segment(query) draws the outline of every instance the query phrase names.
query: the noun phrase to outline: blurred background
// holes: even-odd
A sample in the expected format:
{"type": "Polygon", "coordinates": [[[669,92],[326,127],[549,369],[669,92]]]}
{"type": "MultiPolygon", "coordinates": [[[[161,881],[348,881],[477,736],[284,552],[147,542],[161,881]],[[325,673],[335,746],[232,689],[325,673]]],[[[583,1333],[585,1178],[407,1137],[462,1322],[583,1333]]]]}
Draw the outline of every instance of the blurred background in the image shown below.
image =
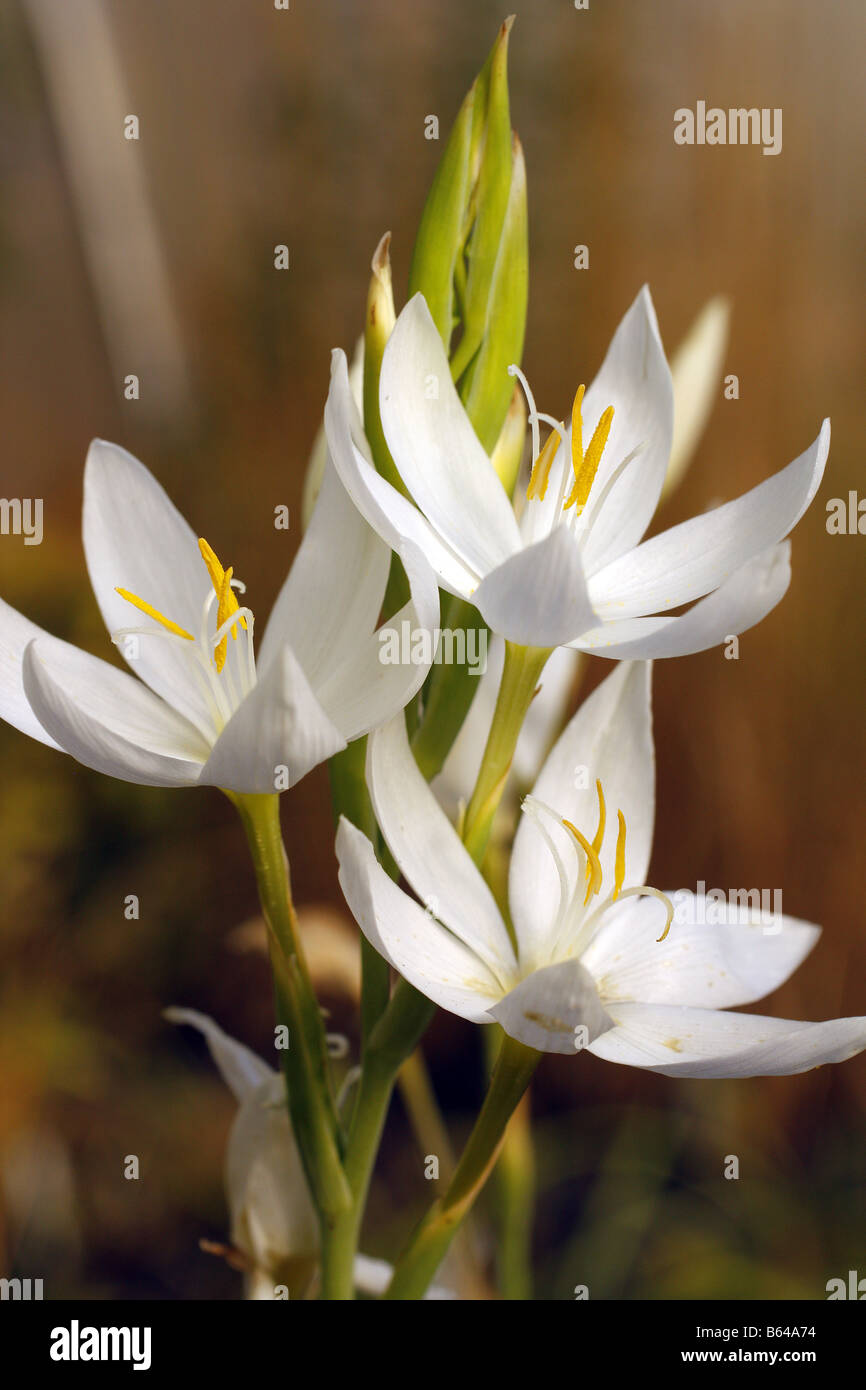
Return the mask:
{"type": "MultiPolygon", "coordinates": [[[[44,498],[44,543],[0,536],[0,594],[50,631],[114,659],[87,581],[80,541],[81,470],[94,434],[119,442],[145,461],[195,527],[246,582],[253,608],[267,613],[300,540],[300,498],[306,458],[321,417],[333,345],[353,346],[361,325],[372,251],[389,227],[399,306],[420,211],[443,144],[424,140],[424,116],[438,114],[443,139],[506,11],[495,3],[293,0],[288,13],[240,0],[8,0],[0,3],[0,400],[4,496],[44,498]],[[274,245],[289,246],[290,270],[274,270],[274,245]],[[291,509],[289,532],[272,527],[279,503],[291,509]],[[139,141],[122,138],[126,115],[139,116],[139,141]],[[127,375],[140,377],[139,400],[124,399],[127,375]]],[[[864,918],[864,539],[826,534],[826,501],[864,486],[864,8],[853,0],[708,3],[536,0],[520,8],[510,47],[512,120],[525,146],[530,192],[530,306],[525,365],[541,408],[561,416],[599,365],[613,329],[642,283],[650,282],[666,346],[674,348],[711,294],[729,295],[734,313],[725,370],[739,376],[739,400],[719,398],[693,466],[657,521],[666,526],[751,486],[801,453],[830,414],[834,438],[825,485],[795,535],[790,595],[728,662],[719,651],[655,667],[660,819],[650,881],[663,886],[782,887],[786,912],[824,924],[814,958],[758,1011],[812,1019],[866,1012],[864,918]],[[673,111],[697,103],[783,108],[783,153],[674,145],[673,111]],[[573,269],[574,245],[589,246],[590,269],[573,269]]],[[[218,792],[167,792],[109,782],[0,724],[0,1273],[45,1276],[45,1297],[238,1298],[240,1276],[197,1244],[227,1237],[221,1168],[233,1104],[197,1038],[162,1021],[164,1005],[196,1006],[266,1056],[274,1034],[267,966],[257,947],[255,888],[238,823],[218,792]],[[140,920],[124,919],[124,898],[140,895],[140,920]],[[128,1154],[140,1157],[139,1181],[123,1178],[128,1154]]],[[[585,1283],[594,1298],[824,1298],[827,1279],[866,1269],[863,1145],[866,1059],[788,1079],[681,1083],[585,1057],[545,1059],[533,1088],[539,1193],[534,1246],[537,1297],[564,1299],[585,1283]],[[740,1157],[740,1181],[723,1179],[726,1155],[740,1157]]],[[[297,898],[320,933],[339,907],[325,769],[282,800],[297,898]]],[[[401,1105],[395,1102],[371,1203],[365,1247],[390,1255],[431,1193],[401,1105]]],[[[465,1133],[482,1094],[479,1032],[442,1014],[425,1040],[429,1067],[455,1143],[465,1133]]],[[[333,1027],[358,1040],[351,993],[333,979],[323,985],[333,1027]]]]}

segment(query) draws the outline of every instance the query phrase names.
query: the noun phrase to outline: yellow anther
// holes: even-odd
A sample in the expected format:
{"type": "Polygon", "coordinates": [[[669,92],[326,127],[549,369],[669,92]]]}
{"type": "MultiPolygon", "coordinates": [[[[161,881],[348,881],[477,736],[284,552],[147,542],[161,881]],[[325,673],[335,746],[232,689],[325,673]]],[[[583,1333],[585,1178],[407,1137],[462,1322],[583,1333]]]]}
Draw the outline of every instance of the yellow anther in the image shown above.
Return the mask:
{"type": "Polygon", "coordinates": [[[568,819],[563,819],[562,823],[575,838],[587,857],[587,864],[591,866],[591,877],[588,884],[584,901],[584,906],[588,903],[591,896],[599,892],[602,881],[602,871],[598,854],[594,847],[578,829],[568,819]]]}
{"type": "Polygon", "coordinates": [[[660,937],[656,939],[658,943],[662,942],[667,936],[674,917],[674,908],[672,902],[662,893],[656,892],[655,896],[659,897],[666,907],[667,913],[667,918],[665,927],[660,937]]]}
{"type": "Polygon", "coordinates": [[[618,809],[618,832],[615,856],[615,878],[612,896],[614,900],[619,896],[625,877],[625,858],[626,824],[622,811],[618,809]]]}
{"type": "Polygon", "coordinates": [[[583,461],[582,422],[582,404],[585,392],[585,387],[582,383],[578,388],[574,398],[572,409],[572,436],[571,440],[572,456],[572,462],[575,479],[578,477],[583,461]]]}
{"type": "MultiPolygon", "coordinates": [[[[200,538],[198,543],[201,554],[208,571],[213,587],[218,599],[217,628],[221,627],[239,607],[234,591],[231,587],[232,569],[224,570],[216,554],[204,538],[200,538]]],[[[227,649],[227,636],[223,636],[214,653],[214,663],[218,672],[222,670],[225,662],[227,649]]],[[[230,630],[233,640],[237,639],[237,625],[233,625],[230,630]]],[[[246,619],[241,615],[239,621],[244,630],[248,629],[246,619]]]]}
{"type": "Polygon", "coordinates": [[[599,804],[599,821],[597,830],[593,840],[593,847],[597,854],[600,852],[604,837],[606,822],[606,808],[602,785],[600,779],[596,779],[596,786],[599,804]]]}
{"type": "Polygon", "coordinates": [[[576,504],[578,516],[581,513],[589,497],[609,434],[614,414],[614,408],[610,406],[603,412],[594,432],[589,445],[578,465],[574,442],[575,437],[573,428],[572,437],[573,465],[575,473],[575,480],[570,494],[564,505],[566,509],[576,504]]]}
{"type": "Polygon", "coordinates": [[[552,430],[533,465],[526,495],[528,501],[537,498],[542,501],[545,496],[549,480],[550,471],[558,448],[561,441],[561,434],[556,430],[552,430]]]}
{"type": "Polygon", "coordinates": [[[195,641],[194,636],[165,616],[150,604],[124,588],[117,587],[116,592],[125,600],[160,624],[168,631],[189,641],[195,641]]]}

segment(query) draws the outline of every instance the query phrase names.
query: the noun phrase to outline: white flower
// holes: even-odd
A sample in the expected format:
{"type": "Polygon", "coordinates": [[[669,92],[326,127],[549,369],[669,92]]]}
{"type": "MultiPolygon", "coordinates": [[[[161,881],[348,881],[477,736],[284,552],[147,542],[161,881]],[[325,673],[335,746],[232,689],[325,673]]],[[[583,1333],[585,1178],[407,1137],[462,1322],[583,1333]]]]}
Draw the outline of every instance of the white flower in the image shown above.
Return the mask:
{"type": "Polygon", "coordinates": [[[380,384],[380,414],[389,449],[416,507],[375,473],[353,404],[344,353],[335,351],[325,422],[330,451],[347,489],[366,518],[393,547],[409,538],[424,552],[442,587],[473,602],[493,631],[518,644],[544,647],[568,645],[612,658],[678,656],[710,647],[760,621],[782,597],[790,580],[789,545],[779,545],[800,518],[819,487],[829,447],[829,422],[825,421],[815,444],[785,469],[742,496],[641,543],[655,511],[667,471],[673,428],[672,386],[649,293],[643,289],[621,322],[599,373],[588,390],[578,389],[569,429],[531,409],[534,466],[520,520],[476,436],[451,380],[445,351],[422,296],[416,295],[402,311],[384,354],[380,384]],[[539,448],[539,419],[555,426],[543,450],[539,448]],[[695,599],[702,600],[682,616],[664,616],[695,599]]]}
{"type": "MultiPolygon", "coordinates": [[[[131,782],[164,786],[210,784],[238,793],[272,792],[296,784],[311,768],[402,708],[424,680],[424,667],[381,664],[376,629],[392,553],[359,516],[331,467],[327,468],[315,513],[254,655],[252,610],[238,605],[235,588],[243,589],[204,541],[200,542],[148,469],[119,447],[96,440],[88,453],[84,489],[83,538],[90,579],[109,633],[141,680],[47,633],[0,600],[0,717],[40,741],[64,749],[84,765],[131,782]]],[[[412,599],[396,618],[428,629],[438,622],[438,595],[428,567],[411,545],[400,554],[410,578],[412,599]]]]}
{"type": "MultiPolygon", "coordinates": [[[[670,360],[674,409],[673,441],[661,499],[676,489],[688,468],[716,398],[728,333],[729,308],[726,300],[717,296],[704,306],[670,360]]],[[[532,782],[564,721],[584,655],[572,647],[558,647],[550,656],[522,726],[512,762],[513,781],[525,786],[532,782]]],[[[439,776],[432,783],[440,801],[449,811],[468,797],[477,778],[482,753],[493,715],[502,672],[504,649],[502,640],[494,636],[489,643],[488,661],[469,710],[439,776]]],[[[358,397],[355,382],[356,364],[353,360],[349,373],[353,396],[358,397]]]]}
{"type": "Polygon", "coordinates": [[[511,1036],[539,1050],[568,1053],[585,1045],[598,1056],[676,1076],[738,1076],[793,1073],[853,1055],[866,1047],[866,1018],[805,1023],[720,1011],[754,1001],[780,986],[818,940],[819,928],[788,917],[775,917],[771,931],[737,906],[714,905],[722,924],[702,925],[696,895],[679,892],[676,923],[669,897],[645,885],[654,817],[654,772],[648,664],[623,662],[591,696],[567,726],[543,767],[516,835],[510,867],[509,902],[517,948],[488,887],[414,763],[401,717],[376,733],[368,744],[368,782],[379,825],[396,862],[427,911],[398,887],[379,866],[368,838],[343,819],[337,837],[340,879],[347,900],[368,939],[411,983],[439,1005],[474,1022],[498,1021],[511,1036]]]}
{"type": "MultiPolygon", "coordinates": [[[[299,1153],[288,1121],[284,1078],[244,1045],[229,1037],[212,1019],[194,1010],[172,1006],[163,1012],[170,1022],[193,1026],[204,1036],[213,1060],[239,1105],[229,1136],[226,1159],[226,1186],[230,1217],[230,1240],[246,1269],[247,1297],[257,1300],[273,1300],[276,1286],[284,1283],[292,1296],[308,1289],[318,1266],[320,1246],[319,1225],[308,1191],[299,1153]]],[[[383,1293],[394,1270],[386,1262],[358,1254],[355,1259],[355,1284],[360,1290],[374,1294],[383,1293]]],[[[453,1298],[452,1292],[434,1287],[426,1296],[432,1299],[453,1298]]]]}
{"type": "Polygon", "coordinates": [[[253,1052],[224,1033],[214,1021],[195,1010],[174,1007],[165,1010],[165,1017],[173,1023],[190,1025],[202,1033],[221,1076],[239,1104],[228,1139],[225,1173],[230,1220],[230,1240],[245,1262],[249,1297],[274,1298],[274,1285],[286,1282],[292,1294],[307,1285],[317,1268],[320,1244],[318,1219],[308,1192],[299,1153],[287,1117],[284,1079],[253,1052]]]}

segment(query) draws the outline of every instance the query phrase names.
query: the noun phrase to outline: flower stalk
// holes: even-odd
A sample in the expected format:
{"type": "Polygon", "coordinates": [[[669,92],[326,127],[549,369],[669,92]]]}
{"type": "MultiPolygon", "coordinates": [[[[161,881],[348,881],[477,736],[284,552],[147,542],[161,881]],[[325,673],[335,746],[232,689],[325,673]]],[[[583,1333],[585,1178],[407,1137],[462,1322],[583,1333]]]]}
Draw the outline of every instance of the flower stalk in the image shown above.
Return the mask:
{"type": "Polygon", "coordinates": [[[505,1035],[483,1106],[445,1195],[436,1201],[416,1229],[396,1266],[394,1275],[384,1297],[389,1300],[408,1300],[421,1298],[446,1254],[453,1238],[487,1180],[498,1158],[509,1120],[525,1092],[542,1054],[505,1035]]]}
{"type": "Polygon", "coordinates": [[[544,648],[524,647],[506,642],[504,667],[495,709],[476,784],[466,811],[462,832],[462,837],[468,851],[479,867],[483,860],[494,818],[502,796],[522,725],[550,651],[544,648]]]}
{"type": "Polygon", "coordinates": [[[350,1191],[341,1162],[341,1133],[329,1075],[325,1027],[300,944],[287,861],[279,823],[279,796],[228,794],[237,808],[247,836],[269,940],[278,1021],[288,1029],[288,1047],[279,1050],[286,1083],[290,1117],[312,1195],[319,1213],[324,1249],[336,1224],[351,1205],[350,1191]]]}

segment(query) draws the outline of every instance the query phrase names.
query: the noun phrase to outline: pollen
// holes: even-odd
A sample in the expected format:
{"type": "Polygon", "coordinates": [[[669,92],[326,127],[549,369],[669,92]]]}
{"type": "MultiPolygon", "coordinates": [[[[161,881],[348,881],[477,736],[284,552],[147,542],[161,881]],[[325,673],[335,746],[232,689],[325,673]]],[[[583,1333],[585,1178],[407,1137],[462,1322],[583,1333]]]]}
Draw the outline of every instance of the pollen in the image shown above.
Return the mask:
{"type": "Polygon", "coordinates": [[[575,397],[572,414],[572,463],[574,475],[574,485],[564,505],[565,510],[576,504],[577,516],[583,511],[591,491],[609,435],[614,415],[614,409],[612,405],[605,409],[600,418],[585,453],[582,446],[582,430],[581,411],[584,389],[581,385],[575,397]]]}
{"type": "Polygon", "coordinates": [[[131,604],[140,611],[157,622],[168,631],[173,634],[190,641],[195,641],[194,636],[158,611],[154,606],[122,587],[116,587],[116,591],[123,599],[131,604]]]}

